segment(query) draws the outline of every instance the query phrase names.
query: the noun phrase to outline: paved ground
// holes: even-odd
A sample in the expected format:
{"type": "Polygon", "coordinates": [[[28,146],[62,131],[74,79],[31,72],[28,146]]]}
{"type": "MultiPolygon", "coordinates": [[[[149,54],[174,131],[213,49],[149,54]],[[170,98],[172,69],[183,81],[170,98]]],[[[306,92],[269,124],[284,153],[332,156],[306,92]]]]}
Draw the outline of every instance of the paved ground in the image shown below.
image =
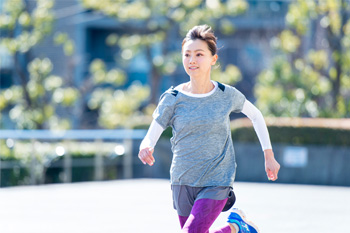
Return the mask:
{"type": "MultiPolygon", "coordinates": [[[[0,233],[173,233],[180,232],[176,213],[172,208],[172,204],[170,186],[167,180],[138,179],[132,180],[86,183],[7,188],[0,189],[0,233]]],[[[305,186],[274,184],[242,183],[236,182],[235,191],[237,198],[236,207],[242,208],[251,219],[259,226],[262,233],[327,233],[331,232],[346,233],[350,232],[350,187],[305,186]]],[[[223,213],[214,224],[214,228],[225,224],[227,213],[223,213]]]]}

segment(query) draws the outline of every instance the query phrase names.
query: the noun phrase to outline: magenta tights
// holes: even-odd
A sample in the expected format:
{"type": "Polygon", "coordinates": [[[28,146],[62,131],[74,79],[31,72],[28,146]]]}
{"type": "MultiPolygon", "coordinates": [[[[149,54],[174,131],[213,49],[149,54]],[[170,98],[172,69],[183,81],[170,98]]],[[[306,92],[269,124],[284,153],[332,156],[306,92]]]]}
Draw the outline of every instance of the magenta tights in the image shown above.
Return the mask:
{"type": "Polygon", "coordinates": [[[214,230],[209,230],[210,227],[214,222],[221,212],[226,203],[227,199],[222,200],[204,199],[198,199],[194,204],[191,211],[190,216],[179,216],[179,218],[182,230],[183,233],[231,233],[231,230],[228,224],[227,226],[214,230]]]}

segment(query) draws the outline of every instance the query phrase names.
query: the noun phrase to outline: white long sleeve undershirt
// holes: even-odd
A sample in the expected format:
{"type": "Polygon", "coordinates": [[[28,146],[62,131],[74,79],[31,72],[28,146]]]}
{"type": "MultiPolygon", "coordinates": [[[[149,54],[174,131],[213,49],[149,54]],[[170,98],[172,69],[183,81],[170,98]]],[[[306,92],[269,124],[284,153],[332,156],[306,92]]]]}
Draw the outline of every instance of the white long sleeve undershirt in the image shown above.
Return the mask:
{"type": "Polygon", "coordinates": [[[244,114],[252,121],[254,129],[257,135],[263,151],[267,149],[272,149],[272,148],[268,131],[264,118],[260,110],[253,105],[250,101],[246,100],[243,106],[243,108],[241,112],[244,114]]]}
{"type": "MultiPolygon", "coordinates": [[[[267,149],[272,149],[269,135],[266,124],[264,120],[263,116],[259,109],[258,109],[249,101],[246,99],[241,112],[244,114],[252,121],[254,129],[257,135],[263,151],[267,149]]],[[[161,135],[164,130],[155,120],[153,120],[145,137],[142,142],[140,146],[140,150],[147,147],[154,148],[161,135]]]]}
{"type": "Polygon", "coordinates": [[[150,126],[146,135],[141,143],[140,147],[140,151],[141,149],[149,147],[153,149],[155,146],[161,135],[164,130],[160,124],[158,123],[153,119],[153,120],[150,126]]]}

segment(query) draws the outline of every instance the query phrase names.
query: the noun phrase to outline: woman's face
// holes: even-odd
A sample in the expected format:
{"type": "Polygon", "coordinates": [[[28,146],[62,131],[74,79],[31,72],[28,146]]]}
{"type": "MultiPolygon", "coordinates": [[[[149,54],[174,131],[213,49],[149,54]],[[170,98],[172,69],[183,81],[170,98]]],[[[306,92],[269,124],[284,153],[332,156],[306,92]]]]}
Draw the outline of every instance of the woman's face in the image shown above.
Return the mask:
{"type": "Polygon", "coordinates": [[[213,56],[210,51],[206,42],[197,38],[196,40],[190,40],[185,43],[182,49],[182,57],[183,65],[187,74],[191,77],[201,77],[210,76],[211,66],[215,64],[218,56],[216,54],[213,56]]]}

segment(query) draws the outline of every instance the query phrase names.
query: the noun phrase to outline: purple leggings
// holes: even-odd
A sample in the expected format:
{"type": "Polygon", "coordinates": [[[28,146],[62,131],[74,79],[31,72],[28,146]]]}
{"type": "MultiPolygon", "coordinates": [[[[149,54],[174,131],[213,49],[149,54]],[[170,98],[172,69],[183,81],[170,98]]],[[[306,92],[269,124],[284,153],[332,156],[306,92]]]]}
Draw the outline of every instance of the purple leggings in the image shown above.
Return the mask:
{"type": "Polygon", "coordinates": [[[209,230],[210,227],[214,222],[221,212],[226,203],[227,199],[222,200],[204,199],[198,199],[194,204],[191,211],[190,216],[179,216],[179,218],[182,230],[183,233],[231,233],[231,229],[229,225],[226,226],[219,229],[213,230],[209,230]]]}

